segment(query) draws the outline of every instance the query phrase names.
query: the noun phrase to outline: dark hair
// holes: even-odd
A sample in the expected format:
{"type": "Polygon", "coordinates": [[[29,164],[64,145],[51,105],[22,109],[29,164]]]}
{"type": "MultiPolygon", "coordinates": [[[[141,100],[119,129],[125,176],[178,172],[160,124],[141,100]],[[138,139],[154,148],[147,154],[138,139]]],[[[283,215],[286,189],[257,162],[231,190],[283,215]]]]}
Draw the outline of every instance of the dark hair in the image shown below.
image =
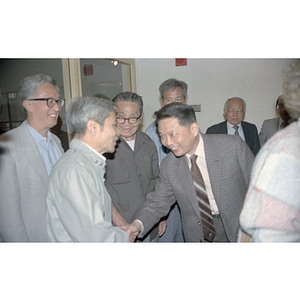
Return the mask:
{"type": "Polygon", "coordinates": [[[144,113],[143,112],[143,104],[142,97],[135,93],[126,91],[128,92],[123,92],[118,94],[112,99],[113,103],[118,104],[116,103],[120,101],[135,102],[139,104],[140,114],[144,113]]]}
{"type": "Polygon", "coordinates": [[[177,118],[178,120],[179,125],[182,126],[188,127],[195,122],[197,122],[195,113],[192,107],[184,103],[178,102],[173,102],[163,107],[158,111],[155,112],[156,119],[155,123],[157,127],[158,126],[158,122],[161,120],[169,118],[177,118]]]}
{"type": "Polygon", "coordinates": [[[188,85],[183,81],[180,81],[174,78],[171,78],[166,80],[159,86],[159,90],[162,100],[163,98],[164,92],[171,90],[169,89],[177,88],[181,88],[183,92],[184,100],[186,100],[187,96],[188,85]]]}

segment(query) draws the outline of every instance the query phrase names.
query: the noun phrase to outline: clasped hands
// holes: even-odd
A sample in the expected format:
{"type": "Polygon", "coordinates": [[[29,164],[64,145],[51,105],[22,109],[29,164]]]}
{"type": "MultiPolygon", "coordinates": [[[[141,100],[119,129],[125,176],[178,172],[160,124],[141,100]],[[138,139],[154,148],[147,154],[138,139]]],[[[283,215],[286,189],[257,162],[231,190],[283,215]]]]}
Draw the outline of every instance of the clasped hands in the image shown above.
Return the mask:
{"type": "Polygon", "coordinates": [[[120,227],[122,229],[128,234],[130,243],[131,242],[134,242],[137,236],[141,230],[141,224],[137,221],[132,222],[134,223],[124,225],[120,227]]]}
{"type": "MultiPolygon", "coordinates": [[[[128,234],[130,243],[131,242],[134,242],[136,238],[141,230],[141,224],[139,221],[135,221],[130,224],[128,224],[120,226],[121,230],[122,229],[128,234]]],[[[163,218],[159,223],[158,227],[159,233],[160,238],[164,233],[166,229],[167,225],[166,221],[163,218]]]]}

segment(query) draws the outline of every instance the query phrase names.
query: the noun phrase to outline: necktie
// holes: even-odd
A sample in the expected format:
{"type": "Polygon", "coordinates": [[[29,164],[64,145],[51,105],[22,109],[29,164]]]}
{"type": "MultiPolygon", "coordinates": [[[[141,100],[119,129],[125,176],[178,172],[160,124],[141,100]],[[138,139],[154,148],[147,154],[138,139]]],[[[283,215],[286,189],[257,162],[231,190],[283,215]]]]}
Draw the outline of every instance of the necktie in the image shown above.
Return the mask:
{"type": "Polygon", "coordinates": [[[197,155],[196,156],[195,154],[191,156],[191,169],[192,179],[193,179],[199,206],[201,215],[204,238],[209,241],[212,242],[215,236],[215,228],[214,226],[212,214],[204,183],[203,178],[199,169],[196,163],[197,155]]]}
{"type": "Polygon", "coordinates": [[[238,135],[239,136],[238,130],[239,126],[235,125],[233,127],[235,130],[235,135],[238,135]]]}

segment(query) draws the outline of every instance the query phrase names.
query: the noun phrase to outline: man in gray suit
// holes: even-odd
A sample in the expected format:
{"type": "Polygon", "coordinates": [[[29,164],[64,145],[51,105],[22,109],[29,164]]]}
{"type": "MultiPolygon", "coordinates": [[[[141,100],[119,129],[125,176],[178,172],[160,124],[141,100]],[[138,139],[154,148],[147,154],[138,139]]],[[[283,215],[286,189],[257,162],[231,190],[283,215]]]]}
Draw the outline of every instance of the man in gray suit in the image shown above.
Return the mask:
{"type": "Polygon", "coordinates": [[[59,89],[56,85],[56,82],[49,76],[40,74],[24,78],[21,82],[19,89],[19,97],[27,113],[27,119],[18,127],[0,136],[0,146],[1,150],[0,157],[0,235],[3,242],[45,242],[49,241],[46,229],[46,194],[49,175],[53,166],[63,153],[59,138],[50,133],[50,128],[56,125],[60,110],[64,104],[64,100],[60,98],[59,89]]]}
{"type": "Polygon", "coordinates": [[[205,242],[203,230],[203,215],[200,211],[199,204],[190,170],[190,157],[196,154],[197,158],[196,163],[202,174],[215,228],[215,236],[212,242],[236,242],[239,225],[239,215],[242,208],[245,195],[249,184],[250,174],[254,156],[243,140],[236,136],[228,135],[202,135],[199,130],[194,111],[191,107],[183,103],[173,103],[164,107],[156,113],[158,128],[162,143],[172,151],[162,162],[160,177],[154,192],[148,194],[146,203],[142,210],[138,213],[134,222],[127,226],[126,230],[130,233],[144,235],[163,216],[167,213],[171,205],[177,200],[182,216],[183,229],[186,242],[205,242]]]}
{"type": "Polygon", "coordinates": [[[259,138],[261,146],[262,147],[268,139],[272,136],[278,131],[286,127],[291,123],[293,122],[293,120],[290,116],[288,112],[286,110],[284,106],[284,100],[282,96],[282,95],[277,99],[275,108],[277,117],[278,118],[268,119],[263,122],[261,130],[259,134],[259,138]]]}

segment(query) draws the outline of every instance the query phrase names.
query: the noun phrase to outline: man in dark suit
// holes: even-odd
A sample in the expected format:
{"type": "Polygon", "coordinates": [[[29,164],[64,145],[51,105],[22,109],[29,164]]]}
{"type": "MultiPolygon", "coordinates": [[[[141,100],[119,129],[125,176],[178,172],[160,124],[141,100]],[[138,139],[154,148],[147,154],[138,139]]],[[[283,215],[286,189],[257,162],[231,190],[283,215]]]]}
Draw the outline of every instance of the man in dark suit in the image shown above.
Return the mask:
{"type": "Polygon", "coordinates": [[[239,216],[249,183],[251,169],[254,158],[253,154],[243,140],[238,137],[229,135],[202,135],[199,130],[194,111],[191,107],[183,103],[173,103],[163,107],[160,111],[156,112],[158,131],[163,145],[172,150],[161,163],[161,169],[160,178],[153,193],[148,194],[146,203],[141,211],[137,214],[134,222],[124,228],[129,233],[134,233],[142,237],[166,214],[173,203],[177,200],[181,212],[183,229],[186,242],[203,242],[208,241],[203,230],[204,215],[199,206],[201,199],[197,196],[191,172],[191,163],[190,158],[197,154],[196,163],[202,175],[204,183],[204,190],[209,201],[210,215],[215,231],[213,242],[236,242],[239,225],[239,216]]]}
{"type": "Polygon", "coordinates": [[[224,109],[224,117],[226,121],[216,124],[212,126],[207,129],[206,134],[224,134],[239,135],[247,144],[255,156],[260,149],[260,143],[257,129],[255,125],[244,121],[246,109],[246,104],[244,100],[235,96],[234,98],[230,98],[225,102],[224,109]]]}

